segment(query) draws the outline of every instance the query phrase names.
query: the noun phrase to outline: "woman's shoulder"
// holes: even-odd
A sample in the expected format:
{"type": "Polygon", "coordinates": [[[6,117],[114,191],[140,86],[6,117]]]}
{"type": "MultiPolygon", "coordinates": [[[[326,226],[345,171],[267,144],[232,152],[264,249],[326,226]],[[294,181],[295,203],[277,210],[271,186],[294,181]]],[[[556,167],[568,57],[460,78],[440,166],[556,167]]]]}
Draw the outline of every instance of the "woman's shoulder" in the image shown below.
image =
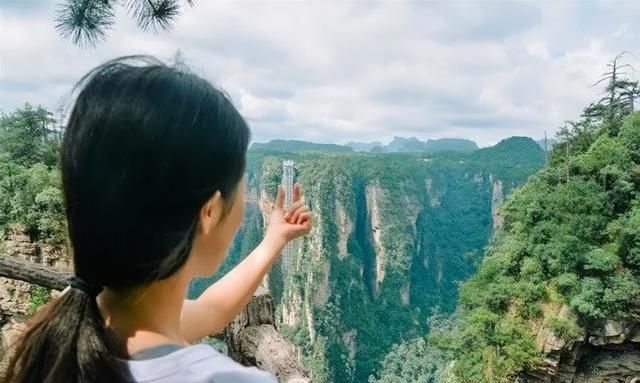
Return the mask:
{"type": "Polygon", "coordinates": [[[126,361],[132,376],[136,382],[143,383],[149,382],[160,383],[246,383],[250,382],[261,383],[277,383],[276,378],[271,374],[253,367],[246,367],[241,365],[207,345],[200,344],[179,349],[163,356],[151,359],[126,361]]]}

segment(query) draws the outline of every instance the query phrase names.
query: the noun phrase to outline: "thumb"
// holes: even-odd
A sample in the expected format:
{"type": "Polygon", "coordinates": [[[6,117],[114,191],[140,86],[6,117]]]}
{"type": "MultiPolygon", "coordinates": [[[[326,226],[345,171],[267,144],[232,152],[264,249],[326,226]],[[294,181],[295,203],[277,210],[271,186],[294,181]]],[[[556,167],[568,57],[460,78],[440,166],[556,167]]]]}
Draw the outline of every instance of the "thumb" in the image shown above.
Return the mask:
{"type": "Polygon", "coordinates": [[[283,209],[284,207],[284,200],[285,196],[284,195],[284,189],[282,185],[278,185],[278,189],[276,198],[275,207],[276,208],[283,209]]]}

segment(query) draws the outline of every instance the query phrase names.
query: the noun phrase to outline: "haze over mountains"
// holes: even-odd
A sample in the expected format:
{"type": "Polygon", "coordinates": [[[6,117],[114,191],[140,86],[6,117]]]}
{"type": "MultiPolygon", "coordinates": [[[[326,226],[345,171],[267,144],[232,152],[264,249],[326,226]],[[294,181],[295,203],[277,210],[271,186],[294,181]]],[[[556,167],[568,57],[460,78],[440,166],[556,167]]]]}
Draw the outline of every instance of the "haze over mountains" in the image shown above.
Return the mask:
{"type": "MultiPolygon", "coordinates": [[[[275,140],[265,143],[254,142],[250,148],[285,152],[296,153],[309,151],[346,153],[351,152],[388,153],[421,153],[454,152],[469,153],[479,149],[478,145],[473,140],[460,138],[449,138],[429,139],[422,141],[414,136],[408,138],[396,136],[387,145],[379,141],[367,142],[358,142],[350,141],[343,145],[335,144],[323,144],[297,140],[275,140]]],[[[557,141],[554,139],[548,139],[546,143],[546,149],[550,150],[557,141]]],[[[545,149],[545,139],[534,140],[541,148],[545,149]]]]}
{"type": "Polygon", "coordinates": [[[420,140],[415,137],[405,138],[396,136],[388,145],[384,145],[378,142],[368,143],[349,142],[346,145],[357,151],[374,152],[433,152],[446,151],[471,152],[479,148],[474,141],[466,139],[451,138],[435,139],[429,139],[425,142],[420,140]]]}

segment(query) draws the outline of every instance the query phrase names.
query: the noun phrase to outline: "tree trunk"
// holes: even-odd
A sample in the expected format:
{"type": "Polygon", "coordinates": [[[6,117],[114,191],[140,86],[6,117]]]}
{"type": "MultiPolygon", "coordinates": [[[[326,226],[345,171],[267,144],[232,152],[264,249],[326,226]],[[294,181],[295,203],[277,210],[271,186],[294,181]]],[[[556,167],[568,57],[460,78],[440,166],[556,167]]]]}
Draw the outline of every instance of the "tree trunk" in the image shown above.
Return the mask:
{"type": "Polygon", "coordinates": [[[10,279],[19,280],[51,289],[60,290],[64,289],[68,283],[67,281],[71,275],[47,266],[26,261],[17,257],[2,255],[0,258],[0,277],[5,277],[10,279]]]}

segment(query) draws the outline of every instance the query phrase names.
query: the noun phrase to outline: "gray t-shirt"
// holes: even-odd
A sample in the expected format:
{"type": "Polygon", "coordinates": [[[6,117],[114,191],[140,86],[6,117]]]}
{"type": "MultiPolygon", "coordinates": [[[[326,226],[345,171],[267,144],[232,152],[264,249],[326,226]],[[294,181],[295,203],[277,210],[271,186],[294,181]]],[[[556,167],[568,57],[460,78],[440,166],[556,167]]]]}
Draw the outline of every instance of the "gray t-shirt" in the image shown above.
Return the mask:
{"type": "Polygon", "coordinates": [[[199,344],[187,347],[174,349],[170,347],[133,354],[133,359],[124,361],[127,365],[135,382],[142,383],[278,383],[273,375],[253,367],[245,367],[239,364],[205,344],[199,344]]]}

